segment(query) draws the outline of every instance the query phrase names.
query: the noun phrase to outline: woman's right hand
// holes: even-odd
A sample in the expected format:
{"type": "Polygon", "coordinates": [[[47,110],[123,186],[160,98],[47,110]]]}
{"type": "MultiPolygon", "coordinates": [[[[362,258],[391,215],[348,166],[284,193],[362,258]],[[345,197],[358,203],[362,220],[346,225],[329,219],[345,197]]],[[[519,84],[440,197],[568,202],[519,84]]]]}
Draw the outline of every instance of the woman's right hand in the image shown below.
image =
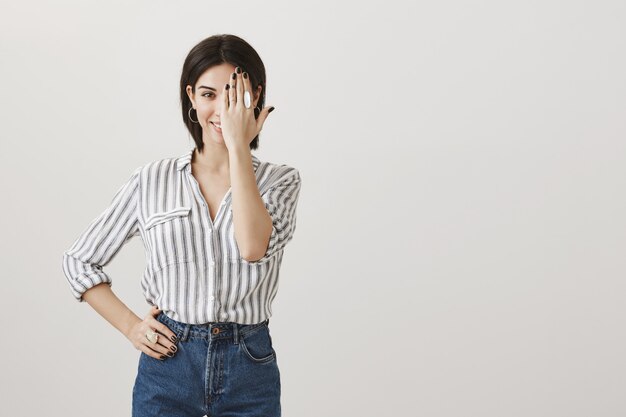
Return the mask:
{"type": "Polygon", "coordinates": [[[154,305],[148,314],[144,317],[143,321],[140,321],[133,325],[129,333],[128,339],[132,342],[135,348],[156,359],[163,360],[169,357],[173,357],[178,348],[172,340],[176,340],[176,335],[167,326],[156,319],[161,310],[154,305]],[[147,339],[146,334],[148,330],[155,330],[159,336],[156,343],[151,342],[147,339]]]}

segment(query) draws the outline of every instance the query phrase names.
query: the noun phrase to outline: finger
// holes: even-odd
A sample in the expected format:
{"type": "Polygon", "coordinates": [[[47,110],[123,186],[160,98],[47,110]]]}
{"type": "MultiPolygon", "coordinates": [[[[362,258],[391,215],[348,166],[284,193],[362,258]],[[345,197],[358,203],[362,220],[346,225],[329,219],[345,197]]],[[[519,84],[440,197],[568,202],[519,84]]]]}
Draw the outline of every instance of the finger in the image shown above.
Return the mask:
{"type": "MultiPolygon", "coordinates": [[[[169,341],[174,342],[178,339],[177,338],[176,334],[166,326],[166,325],[155,319],[152,320],[155,320],[151,322],[151,327],[165,337],[169,341]]],[[[161,340],[161,338],[159,338],[159,343],[161,340]]],[[[169,345],[165,345],[168,347],[169,349],[169,345]]]]}
{"type": "Polygon", "coordinates": [[[159,323],[162,326],[154,325],[149,326],[154,330],[159,332],[157,339],[157,342],[152,342],[145,337],[142,338],[142,343],[146,345],[152,349],[159,352],[163,354],[168,354],[171,358],[178,349],[176,345],[172,341],[168,339],[165,332],[173,333],[166,327],[159,322],[159,323]]]}
{"type": "Polygon", "coordinates": [[[244,88],[243,84],[242,69],[239,67],[237,67],[236,70],[237,77],[236,82],[236,99],[237,103],[239,103],[243,104],[243,88],[244,88]]]}
{"type": "Polygon", "coordinates": [[[243,100],[244,106],[248,109],[252,109],[252,108],[251,85],[249,77],[247,72],[243,72],[243,87],[244,91],[243,100]]]}
{"type": "Polygon", "coordinates": [[[227,110],[229,107],[229,96],[230,84],[226,83],[224,87],[223,102],[222,101],[223,107],[223,109],[227,110]]]}
{"type": "Polygon", "coordinates": [[[229,95],[229,107],[234,105],[235,103],[236,105],[236,72],[233,72],[231,76],[230,82],[229,95]]]}
{"type": "Polygon", "coordinates": [[[160,360],[163,360],[169,357],[166,353],[166,349],[159,345],[150,345],[148,340],[148,344],[140,344],[140,350],[150,357],[160,360]]]}
{"type": "Polygon", "coordinates": [[[270,112],[274,110],[274,106],[269,106],[271,107],[264,107],[261,111],[257,120],[257,132],[261,131],[265,121],[267,118],[270,112]]]}

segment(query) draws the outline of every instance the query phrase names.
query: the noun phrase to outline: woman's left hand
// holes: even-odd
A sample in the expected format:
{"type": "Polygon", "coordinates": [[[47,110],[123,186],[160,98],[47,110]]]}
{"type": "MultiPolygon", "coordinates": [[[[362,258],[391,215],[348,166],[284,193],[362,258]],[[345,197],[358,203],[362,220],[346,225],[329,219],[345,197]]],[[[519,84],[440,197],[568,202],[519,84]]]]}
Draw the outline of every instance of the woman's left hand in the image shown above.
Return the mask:
{"type": "Polygon", "coordinates": [[[250,79],[247,74],[237,67],[241,72],[233,72],[229,81],[224,87],[222,110],[220,118],[222,133],[226,146],[229,151],[239,148],[249,149],[249,145],[261,130],[266,119],[273,107],[265,107],[260,113],[258,119],[255,118],[255,106],[250,79]],[[249,102],[249,107],[244,106],[249,102]]]}

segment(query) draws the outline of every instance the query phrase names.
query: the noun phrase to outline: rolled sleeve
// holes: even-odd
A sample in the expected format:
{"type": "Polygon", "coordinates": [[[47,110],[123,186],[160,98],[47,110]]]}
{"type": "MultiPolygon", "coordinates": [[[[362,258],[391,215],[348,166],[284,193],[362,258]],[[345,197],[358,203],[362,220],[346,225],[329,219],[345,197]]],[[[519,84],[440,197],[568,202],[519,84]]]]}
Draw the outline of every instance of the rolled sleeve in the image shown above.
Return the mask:
{"type": "Polygon", "coordinates": [[[96,218],[86,228],[68,250],[63,253],[62,269],[69,283],[72,294],[80,302],[84,302],[82,296],[88,289],[105,282],[112,287],[112,280],[102,269],[115,257],[124,244],[139,233],[137,210],[139,194],[139,174],[141,167],[138,167],[132,174],[129,180],[122,185],[115,194],[109,206],[96,218]]]}
{"type": "Polygon", "coordinates": [[[271,187],[261,196],[266,208],[272,219],[272,230],[267,249],[263,257],[257,260],[247,262],[250,264],[257,264],[266,262],[278,252],[284,249],[287,244],[292,240],[296,228],[297,210],[298,201],[301,188],[301,178],[298,170],[293,168],[287,172],[278,183],[271,187]]]}

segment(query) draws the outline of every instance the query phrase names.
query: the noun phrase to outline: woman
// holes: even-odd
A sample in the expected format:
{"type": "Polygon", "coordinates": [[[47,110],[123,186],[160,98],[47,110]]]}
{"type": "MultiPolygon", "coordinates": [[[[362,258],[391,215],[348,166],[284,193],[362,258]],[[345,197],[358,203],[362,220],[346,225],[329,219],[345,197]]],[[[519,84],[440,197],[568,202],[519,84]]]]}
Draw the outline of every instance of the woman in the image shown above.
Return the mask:
{"type": "Polygon", "coordinates": [[[301,182],[298,170],[290,166],[260,161],[251,151],[258,148],[258,135],[272,107],[265,109],[265,68],[256,51],[241,38],[231,35],[216,35],[203,40],[190,51],[184,63],[180,83],[183,119],[196,145],[180,157],[161,159],[138,167],[115,195],[109,207],[95,219],[64,254],[63,269],[75,298],[80,302],[86,301],[102,316],[124,334],[141,353],[133,393],[133,416],[280,416],[280,375],[268,325],[272,302],[277,292],[279,272],[285,246],[292,239],[296,226],[296,209],[301,182]],[[141,235],[146,251],[147,266],[141,282],[146,301],[154,308],[141,320],[111,292],[111,279],[103,270],[128,240],[141,235]]]}

